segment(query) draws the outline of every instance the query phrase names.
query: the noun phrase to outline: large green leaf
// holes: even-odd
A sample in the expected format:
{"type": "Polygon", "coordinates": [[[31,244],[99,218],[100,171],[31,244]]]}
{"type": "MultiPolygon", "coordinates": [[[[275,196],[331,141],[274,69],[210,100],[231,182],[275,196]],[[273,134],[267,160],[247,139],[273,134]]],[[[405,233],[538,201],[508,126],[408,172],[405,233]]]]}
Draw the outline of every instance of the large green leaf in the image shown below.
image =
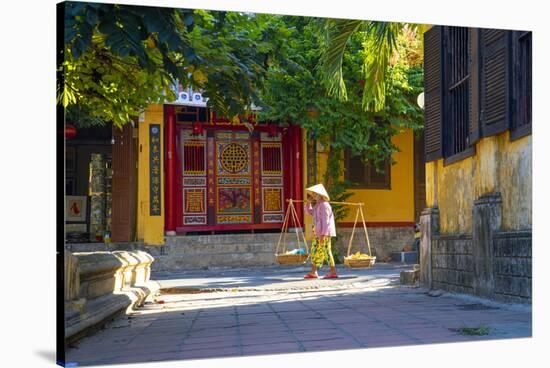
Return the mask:
{"type": "Polygon", "coordinates": [[[321,21],[321,27],[325,36],[326,48],[320,60],[319,65],[322,71],[322,77],[329,94],[337,97],[343,100],[347,100],[347,93],[342,71],[343,57],[346,46],[350,38],[362,25],[364,21],[358,20],[325,19],[321,21]]]}

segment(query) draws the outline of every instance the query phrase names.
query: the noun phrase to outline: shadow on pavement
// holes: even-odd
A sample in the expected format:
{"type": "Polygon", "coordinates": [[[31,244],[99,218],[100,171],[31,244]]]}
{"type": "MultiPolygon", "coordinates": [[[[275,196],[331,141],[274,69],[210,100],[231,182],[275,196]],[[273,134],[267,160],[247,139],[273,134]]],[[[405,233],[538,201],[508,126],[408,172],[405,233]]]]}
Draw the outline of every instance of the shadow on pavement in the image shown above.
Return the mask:
{"type": "MultiPolygon", "coordinates": [[[[311,290],[280,292],[223,292],[186,295],[168,294],[162,296],[162,303],[148,303],[130,317],[120,317],[102,331],[81,341],[77,349],[69,349],[66,360],[81,365],[113,364],[245,356],[251,355],[384,347],[526,337],[531,337],[531,312],[520,313],[504,308],[484,309],[480,307],[464,309],[464,300],[446,293],[437,297],[429,297],[424,289],[384,287],[380,288],[345,290],[311,290]],[[486,328],[489,333],[483,336],[464,336],[456,332],[464,328],[477,329],[486,328]]],[[[44,353],[45,357],[53,359],[53,354],[44,353]]]]}

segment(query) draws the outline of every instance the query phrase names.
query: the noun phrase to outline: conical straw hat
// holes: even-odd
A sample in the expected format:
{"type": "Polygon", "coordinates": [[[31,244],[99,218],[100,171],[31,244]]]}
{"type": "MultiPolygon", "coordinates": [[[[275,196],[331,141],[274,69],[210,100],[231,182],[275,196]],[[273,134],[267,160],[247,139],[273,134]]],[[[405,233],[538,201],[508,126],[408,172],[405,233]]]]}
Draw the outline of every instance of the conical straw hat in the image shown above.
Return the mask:
{"type": "Polygon", "coordinates": [[[323,184],[317,184],[315,185],[310,187],[306,189],[307,192],[311,192],[319,194],[322,197],[327,201],[330,201],[330,198],[323,184]]]}

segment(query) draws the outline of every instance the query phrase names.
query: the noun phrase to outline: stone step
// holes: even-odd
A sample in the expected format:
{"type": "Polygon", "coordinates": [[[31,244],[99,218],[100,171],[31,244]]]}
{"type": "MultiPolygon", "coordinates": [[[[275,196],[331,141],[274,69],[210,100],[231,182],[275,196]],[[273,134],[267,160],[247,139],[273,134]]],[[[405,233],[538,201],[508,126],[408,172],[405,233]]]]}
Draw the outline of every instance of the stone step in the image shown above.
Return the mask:
{"type": "MultiPolygon", "coordinates": [[[[165,237],[166,245],[195,244],[193,245],[208,244],[224,244],[247,243],[259,243],[270,242],[276,244],[280,237],[280,233],[262,233],[258,234],[230,234],[208,235],[171,236],[165,237]]],[[[293,240],[296,241],[296,233],[287,233],[286,236],[287,241],[293,240]]]]}
{"type": "Polygon", "coordinates": [[[243,253],[208,253],[182,254],[178,254],[157,256],[151,267],[152,271],[176,271],[205,268],[228,267],[250,267],[274,265],[276,263],[275,254],[272,252],[245,252],[243,253]]]}
{"type": "MultiPolygon", "coordinates": [[[[275,253],[277,248],[277,243],[267,242],[262,243],[242,243],[220,244],[185,244],[171,245],[166,248],[165,255],[194,254],[216,254],[221,253],[225,254],[232,253],[251,253],[268,252],[275,253]]],[[[285,248],[282,243],[279,249],[283,252],[283,248],[286,250],[290,250],[298,247],[298,242],[286,242],[285,248]]]]}
{"type": "MultiPolygon", "coordinates": [[[[229,234],[205,235],[167,236],[165,245],[162,250],[154,254],[155,260],[152,265],[152,271],[176,271],[192,269],[227,267],[255,267],[272,265],[276,264],[275,254],[277,249],[280,233],[261,233],[257,234],[229,234]]],[[[280,252],[298,248],[298,244],[295,233],[287,233],[285,248],[281,243],[280,252]]]]}

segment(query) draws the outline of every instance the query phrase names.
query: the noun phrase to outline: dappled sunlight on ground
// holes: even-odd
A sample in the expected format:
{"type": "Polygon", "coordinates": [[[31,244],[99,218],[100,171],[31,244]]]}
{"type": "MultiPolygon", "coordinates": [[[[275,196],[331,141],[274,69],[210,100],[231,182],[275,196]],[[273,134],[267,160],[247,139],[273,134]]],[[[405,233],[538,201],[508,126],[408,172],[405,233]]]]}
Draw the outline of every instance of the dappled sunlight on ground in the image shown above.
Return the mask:
{"type": "MultiPolygon", "coordinates": [[[[470,298],[443,293],[429,295],[426,289],[397,286],[398,269],[378,277],[367,277],[368,273],[355,273],[360,282],[331,284],[332,280],[316,281],[310,285],[293,275],[300,287],[274,287],[270,280],[277,277],[273,274],[246,276],[244,283],[250,287],[240,287],[238,274],[229,276],[236,282],[222,291],[208,291],[199,287],[226,281],[223,277],[212,278],[208,284],[202,283],[195,290],[187,280],[178,293],[155,295],[154,300],[128,316],[116,319],[103,330],[82,340],[68,351],[67,361],[85,365],[107,364],[252,355],[346,349],[368,348],[523,337],[531,337],[531,306],[512,307],[493,303],[489,305],[470,298]],[[463,331],[481,331],[481,335],[466,335],[463,331]]],[[[197,280],[208,279],[208,273],[196,276],[197,280]]],[[[289,282],[288,276],[280,273],[279,277],[289,282]]],[[[172,287],[183,283],[171,282],[172,287]]]]}

